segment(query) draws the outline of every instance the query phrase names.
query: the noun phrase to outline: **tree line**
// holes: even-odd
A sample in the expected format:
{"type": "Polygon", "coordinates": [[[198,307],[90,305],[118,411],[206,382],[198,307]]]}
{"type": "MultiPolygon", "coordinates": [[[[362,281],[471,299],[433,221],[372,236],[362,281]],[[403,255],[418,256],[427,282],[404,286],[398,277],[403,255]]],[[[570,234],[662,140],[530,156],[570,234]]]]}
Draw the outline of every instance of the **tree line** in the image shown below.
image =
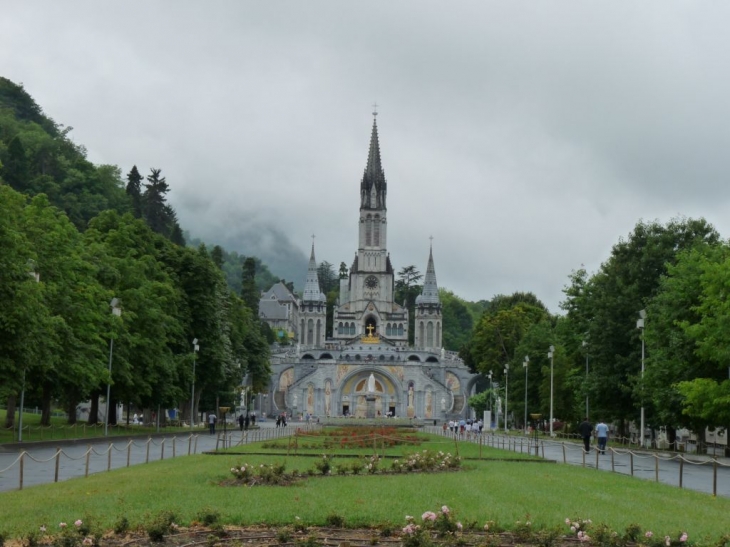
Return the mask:
{"type": "MultiPolygon", "coordinates": [[[[473,371],[492,376],[504,398],[505,368],[509,375],[509,409],[517,426],[524,426],[525,414],[541,414],[544,420],[549,417],[551,366],[553,379],[553,417],[576,425],[584,415],[615,423],[619,435],[629,436],[631,423],[638,428],[642,406],[652,435],[663,427],[670,443],[675,442],[677,429],[688,428],[704,441],[705,428],[725,430],[730,426],[730,339],[727,282],[730,277],[730,247],[706,220],[679,218],[665,223],[640,221],[628,236],[614,245],[608,259],[591,275],[583,268],[572,272],[564,290],[563,315],[552,315],[536,297],[528,292],[495,297],[488,304],[461,354],[473,371]],[[644,358],[642,375],[642,338],[644,358]],[[554,346],[552,359],[547,355],[554,346]]],[[[473,407],[486,408],[488,397],[483,395],[469,399],[473,407]]]]}
{"type": "Polygon", "coordinates": [[[99,421],[99,398],[110,384],[112,406],[118,402],[153,410],[178,407],[189,420],[191,396],[196,410],[214,409],[219,398],[230,404],[245,375],[254,391],[265,391],[270,375],[267,332],[258,319],[250,282],[257,275],[254,257],[243,258],[239,271],[240,292],[229,289],[224,270],[223,249],[187,248],[174,210],[167,202],[168,185],[160,169],[151,169],[145,180],[134,165],[124,184],[118,166],[95,166],[86,159],[84,148],[73,143],[67,135],[70,131],[47,117],[22,87],[0,77],[0,249],[0,394],[7,406],[6,427],[12,427],[19,394],[24,393],[28,404],[42,408],[42,424],[49,424],[52,403],[63,406],[74,423],[78,403],[91,399],[90,424],[99,421]],[[113,298],[121,305],[121,316],[113,315],[110,304],[113,298]],[[197,339],[199,351],[195,352],[192,340],[197,339]]]}

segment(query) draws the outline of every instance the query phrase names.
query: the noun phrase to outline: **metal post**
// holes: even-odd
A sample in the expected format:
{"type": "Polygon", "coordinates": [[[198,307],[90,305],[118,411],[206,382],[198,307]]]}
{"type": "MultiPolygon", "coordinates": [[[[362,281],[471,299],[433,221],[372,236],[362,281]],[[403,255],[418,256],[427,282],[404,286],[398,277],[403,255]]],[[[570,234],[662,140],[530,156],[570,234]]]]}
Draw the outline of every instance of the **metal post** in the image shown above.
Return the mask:
{"type": "Polygon", "coordinates": [[[528,375],[529,357],[526,355],[523,364],[525,371],[525,390],[524,413],[524,424],[525,432],[527,432],[528,423],[527,420],[527,399],[528,375]]]}
{"type": "Polygon", "coordinates": [[[199,350],[198,339],[194,337],[193,342],[193,374],[192,378],[191,401],[190,419],[190,423],[191,431],[194,426],[195,418],[194,406],[195,398],[195,388],[196,366],[196,354],[199,350]]]}
{"type": "Polygon", "coordinates": [[[554,372],[553,374],[554,366],[554,356],[555,348],[551,344],[548,356],[550,359],[550,420],[549,429],[550,437],[553,437],[553,387],[554,381],[553,383],[554,372]]]}
{"type": "Polygon", "coordinates": [[[108,436],[108,428],[110,405],[110,393],[111,373],[112,369],[113,349],[113,336],[110,340],[110,348],[108,368],[109,375],[109,379],[107,384],[106,399],[106,408],[105,417],[104,432],[104,436],[108,436]]]}
{"type": "Polygon", "coordinates": [[[508,380],[509,364],[506,364],[504,369],[505,375],[505,404],[504,419],[504,423],[505,433],[508,433],[507,416],[508,418],[508,380]]]}
{"type": "Polygon", "coordinates": [[[641,330],[641,340],[642,344],[641,355],[641,383],[640,387],[641,393],[640,426],[640,447],[644,447],[645,416],[645,412],[643,398],[643,381],[645,366],[645,345],[644,334],[646,311],[642,309],[639,312],[640,318],[637,322],[637,328],[641,330]]]}
{"type": "Polygon", "coordinates": [[[19,419],[18,442],[22,442],[23,423],[24,401],[25,388],[26,374],[26,368],[23,369],[22,387],[20,403],[19,419]]]}
{"type": "MultiPolygon", "coordinates": [[[[108,369],[109,375],[109,379],[107,384],[106,403],[106,412],[105,419],[104,436],[108,436],[108,428],[110,408],[110,392],[111,378],[113,354],[113,334],[110,338],[110,349],[108,369]]],[[[112,313],[114,316],[121,317],[122,309],[120,305],[120,301],[118,298],[114,298],[109,302],[112,309],[112,313]]]]}

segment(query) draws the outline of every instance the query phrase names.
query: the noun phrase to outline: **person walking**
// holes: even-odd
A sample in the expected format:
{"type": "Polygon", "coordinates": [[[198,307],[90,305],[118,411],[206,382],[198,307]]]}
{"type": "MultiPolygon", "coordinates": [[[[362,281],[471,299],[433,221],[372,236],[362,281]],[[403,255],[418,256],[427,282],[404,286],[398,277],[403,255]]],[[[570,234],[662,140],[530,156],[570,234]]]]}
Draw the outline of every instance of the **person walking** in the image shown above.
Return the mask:
{"type": "Polygon", "coordinates": [[[603,421],[599,421],[599,422],[596,426],[596,430],[598,445],[598,449],[601,454],[605,454],[605,451],[608,438],[609,429],[607,425],[603,421]]]}
{"type": "Polygon", "coordinates": [[[243,431],[244,427],[244,416],[243,414],[239,414],[238,419],[239,427],[240,431],[243,431]]]}
{"type": "Polygon", "coordinates": [[[586,453],[590,452],[590,443],[591,435],[593,431],[593,427],[589,420],[587,416],[579,425],[578,428],[579,433],[583,440],[584,445],[584,449],[586,453]]]}
{"type": "Polygon", "coordinates": [[[210,434],[215,434],[215,430],[217,418],[215,414],[211,412],[208,417],[209,429],[210,434]]]}

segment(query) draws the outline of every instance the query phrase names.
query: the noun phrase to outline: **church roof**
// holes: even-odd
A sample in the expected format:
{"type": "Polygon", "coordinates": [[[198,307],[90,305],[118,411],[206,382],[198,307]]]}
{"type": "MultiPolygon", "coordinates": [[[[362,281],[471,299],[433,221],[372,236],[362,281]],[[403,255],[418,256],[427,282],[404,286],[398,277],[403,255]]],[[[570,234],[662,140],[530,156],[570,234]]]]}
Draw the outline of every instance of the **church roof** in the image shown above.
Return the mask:
{"type": "Polygon", "coordinates": [[[289,311],[287,307],[281,304],[276,300],[265,300],[261,299],[259,303],[259,317],[271,320],[285,320],[289,318],[289,311]]]}
{"type": "MultiPolygon", "coordinates": [[[[366,209],[386,209],[386,204],[387,184],[381,162],[379,143],[376,119],[374,119],[367,163],[361,184],[361,208],[366,209]],[[371,193],[374,186],[376,190],[375,196],[371,193]]],[[[378,114],[374,112],[374,117],[378,114]]]]}
{"type": "Polygon", "coordinates": [[[269,290],[262,294],[261,301],[266,300],[275,300],[281,302],[291,302],[296,303],[297,301],[296,297],[292,294],[283,282],[278,282],[269,289],[269,290]]]}
{"type": "Polygon", "coordinates": [[[321,292],[318,277],[317,266],[315,258],[314,243],[312,243],[312,247],[306,280],[302,300],[307,302],[316,301],[326,301],[326,296],[321,292]]]}
{"type": "Polygon", "coordinates": [[[439,304],[440,302],[437,283],[432,250],[432,246],[430,250],[428,263],[424,281],[422,294],[416,298],[416,305],[423,304],[439,304]]]}

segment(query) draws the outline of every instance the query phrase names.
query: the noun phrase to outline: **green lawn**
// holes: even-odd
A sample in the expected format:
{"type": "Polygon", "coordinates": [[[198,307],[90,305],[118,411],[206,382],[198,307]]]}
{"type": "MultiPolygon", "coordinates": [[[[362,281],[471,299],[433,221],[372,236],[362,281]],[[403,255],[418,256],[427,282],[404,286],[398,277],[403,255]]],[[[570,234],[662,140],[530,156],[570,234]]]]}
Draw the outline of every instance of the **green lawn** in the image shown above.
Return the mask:
{"type": "Polygon", "coordinates": [[[565,517],[591,519],[596,523],[604,523],[621,533],[632,522],[657,534],[674,536],[681,531],[689,532],[691,542],[713,543],[730,530],[730,500],[624,476],[571,466],[523,461],[466,460],[462,471],[448,473],[311,477],[289,486],[223,487],[218,483],[230,477],[229,469],[235,464],[285,462],[288,471],[312,469],[316,458],[307,455],[200,455],[162,461],[21,491],[0,493],[0,528],[17,537],[44,524],[53,529],[60,523],[80,518],[109,529],[120,516],[125,516],[136,526],[162,510],[173,510],[180,525],[188,524],[202,510],[210,508],[220,511],[223,522],[241,525],[261,524],[276,525],[292,524],[298,516],[304,524],[323,525],[328,514],[343,516],[346,526],[405,525],[404,515],[420,516],[426,510],[436,511],[446,503],[463,522],[475,522],[480,526],[490,519],[509,529],[517,521],[530,520],[534,527],[564,526],[565,517]]]}

